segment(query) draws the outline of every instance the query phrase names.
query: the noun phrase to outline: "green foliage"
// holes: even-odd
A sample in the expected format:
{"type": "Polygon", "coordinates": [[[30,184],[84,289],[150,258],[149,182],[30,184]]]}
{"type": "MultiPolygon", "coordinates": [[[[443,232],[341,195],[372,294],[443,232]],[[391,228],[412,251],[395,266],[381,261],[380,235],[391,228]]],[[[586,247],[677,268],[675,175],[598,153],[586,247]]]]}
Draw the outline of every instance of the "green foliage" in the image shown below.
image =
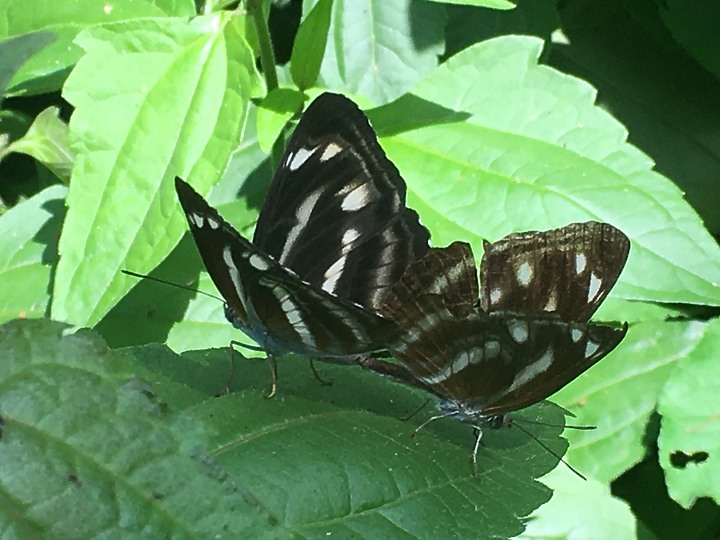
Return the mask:
{"type": "MultiPolygon", "coordinates": [[[[297,23],[263,29],[266,2],[249,2],[230,12],[227,2],[207,3],[199,16],[190,0],[92,2],[0,0],[0,87],[4,98],[0,139],[0,291],[0,379],[0,531],[6,537],[213,537],[508,538],[523,533],[529,538],[671,538],[678,530],[654,524],[653,515],[691,516],[699,539],[717,534],[720,386],[718,310],[720,303],[720,250],[711,233],[720,232],[717,124],[717,9],[708,4],[701,14],[683,2],[562,2],[522,1],[515,10],[503,0],[469,2],[304,0],[297,23]],[[408,201],[431,230],[435,246],[465,239],[480,256],[484,239],[591,219],[610,222],[632,238],[630,261],[598,319],[631,321],[629,335],[614,353],[553,398],[595,431],[566,431],[569,462],[590,478],[584,483],[563,468],[552,471],[558,461],[518,429],[486,433],[479,456],[480,478],[470,470],[471,429],[449,421],[434,422],[412,439],[410,431],[434,413],[429,406],[407,423],[400,420],[421,405],[426,397],[354,368],[319,364],[332,387],[318,386],[302,358],[281,359],[279,397],[266,401],[267,367],[250,352],[236,353],[230,394],[213,397],[230,376],[227,343],[245,338],[225,321],[220,301],[120,274],[123,267],[216,293],[191,242],[170,181],[176,174],[188,179],[240,232],[251,232],[271,174],[267,152],[277,153],[288,120],[323,88],[352,95],[367,110],[383,146],[408,183],[408,201]],[[296,35],[289,66],[274,66],[268,37],[296,35]],[[255,67],[262,49],[265,75],[255,67]],[[72,334],[67,326],[92,327],[72,334]]],[[[519,423],[560,455],[567,448],[559,429],[519,423]]],[[[563,411],[546,402],[517,416],[561,424],[563,411]]]]}

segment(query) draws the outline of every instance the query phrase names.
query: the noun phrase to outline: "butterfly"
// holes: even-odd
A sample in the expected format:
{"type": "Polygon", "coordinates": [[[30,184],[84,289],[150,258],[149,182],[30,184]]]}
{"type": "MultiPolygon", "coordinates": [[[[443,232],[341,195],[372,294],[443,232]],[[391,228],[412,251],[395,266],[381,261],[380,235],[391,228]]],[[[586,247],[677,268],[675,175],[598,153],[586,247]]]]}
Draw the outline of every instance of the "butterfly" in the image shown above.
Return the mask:
{"type": "Polygon", "coordinates": [[[608,224],[587,221],[544,232],[535,231],[512,234],[494,243],[485,243],[480,272],[480,286],[472,251],[468,243],[456,242],[445,248],[433,248],[421,259],[411,264],[387,297],[382,313],[393,319],[402,331],[387,347],[399,364],[370,359],[363,363],[364,367],[425,390],[439,398],[439,414],[429,419],[452,417],[476,426],[478,433],[472,455],[473,470],[477,475],[477,454],[484,427],[497,428],[511,423],[510,413],[544,400],[584,372],[613,350],[626,335],[627,323],[620,328],[588,322],[618,279],[629,254],[630,242],[622,232],[608,224]]]}
{"type": "Polygon", "coordinates": [[[269,357],[272,373],[271,397],[276,391],[276,357],[288,353],[343,362],[356,356],[383,349],[385,344],[397,331],[397,327],[379,313],[391,286],[401,278],[408,264],[423,256],[429,248],[429,233],[415,212],[405,206],[406,186],[396,167],[385,155],[367,118],[351,100],[338,94],[323,93],[309,105],[290,138],[259,215],[252,242],[242,236],[187,183],[176,177],[175,188],[197,247],[209,275],[225,301],[225,318],[259,344],[269,357]]]}

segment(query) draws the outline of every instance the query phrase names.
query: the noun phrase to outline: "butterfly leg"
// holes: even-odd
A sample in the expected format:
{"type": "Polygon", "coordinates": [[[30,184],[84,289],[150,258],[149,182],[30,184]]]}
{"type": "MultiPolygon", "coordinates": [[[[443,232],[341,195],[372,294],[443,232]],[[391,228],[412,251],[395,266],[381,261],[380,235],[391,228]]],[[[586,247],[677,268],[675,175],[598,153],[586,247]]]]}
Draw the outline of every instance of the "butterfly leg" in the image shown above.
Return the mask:
{"type": "Polygon", "coordinates": [[[274,355],[268,354],[267,357],[271,372],[271,387],[269,393],[264,396],[267,399],[273,398],[276,393],[277,383],[277,367],[276,360],[274,355]]]}
{"type": "Polygon", "coordinates": [[[411,434],[411,438],[412,436],[414,438],[417,433],[426,426],[432,422],[438,419],[445,418],[449,416],[451,416],[451,414],[445,413],[446,414],[436,415],[431,417],[418,426],[411,434]]]}
{"type": "Polygon", "coordinates": [[[218,397],[224,394],[228,394],[230,391],[230,386],[234,377],[235,368],[234,355],[234,346],[243,346],[244,344],[238,341],[232,340],[229,347],[229,352],[230,370],[228,378],[224,386],[215,392],[213,396],[218,397]]]}
{"type": "Polygon", "coordinates": [[[325,386],[332,385],[332,381],[326,380],[321,377],[314,364],[314,363],[313,359],[309,359],[309,364],[312,371],[314,377],[321,385],[325,386]]]}
{"type": "Polygon", "coordinates": [[[474,477],[478,478],[477,455],[481,443],[483,432],[481,428],[475,425],[475,430],[477,434],[475,443],[473,448],[472,455],[472,469],[474,477]]]}

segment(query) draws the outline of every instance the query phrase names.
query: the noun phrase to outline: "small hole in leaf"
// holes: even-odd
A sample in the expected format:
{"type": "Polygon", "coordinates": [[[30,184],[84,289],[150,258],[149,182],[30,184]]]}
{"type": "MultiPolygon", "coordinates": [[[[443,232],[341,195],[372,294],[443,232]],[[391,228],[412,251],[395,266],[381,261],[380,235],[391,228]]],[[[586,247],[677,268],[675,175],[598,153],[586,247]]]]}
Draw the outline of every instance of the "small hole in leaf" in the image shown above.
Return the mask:
{"type": "Polygon", "coordinates": [[[709,456],[708,452],[701,451],[690,454],[680,451],[676,451],[671,454],[670,459],[671,464],[676,468],[684,469],[690,462],[698,464],[705,462],[709,456]]]}

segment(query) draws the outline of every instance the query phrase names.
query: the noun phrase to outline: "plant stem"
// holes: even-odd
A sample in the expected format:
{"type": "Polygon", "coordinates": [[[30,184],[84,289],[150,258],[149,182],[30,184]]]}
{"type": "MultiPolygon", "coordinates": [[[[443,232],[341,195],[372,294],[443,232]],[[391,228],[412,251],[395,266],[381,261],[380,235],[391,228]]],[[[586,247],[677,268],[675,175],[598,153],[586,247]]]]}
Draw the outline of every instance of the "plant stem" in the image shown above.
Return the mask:
{"type": "MultiPolygon", "coordinates": [[[[262,8],[262,0],[246,0],[247,11],[252,18],[255,27],[260,50],[260,59],[263,72],[265,76],[267,92],[277,89],[279,86],[274,55],[269,29],[262,8]]],[[[273,145],[271,153],[271,160],[272,170],[276,169],[281,160],[284,149],[284,142],[283,131],[273,145]]]]}

